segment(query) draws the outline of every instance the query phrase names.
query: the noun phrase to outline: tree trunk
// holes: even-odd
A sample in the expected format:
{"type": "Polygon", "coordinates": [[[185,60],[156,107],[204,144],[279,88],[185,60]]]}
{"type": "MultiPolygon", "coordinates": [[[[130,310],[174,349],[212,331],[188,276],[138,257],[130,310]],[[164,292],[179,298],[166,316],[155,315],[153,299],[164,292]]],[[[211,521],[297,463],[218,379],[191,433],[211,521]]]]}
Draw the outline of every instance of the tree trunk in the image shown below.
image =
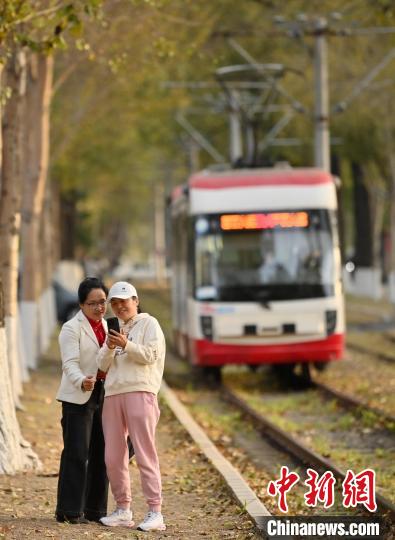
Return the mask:
{"type": "MultiPolygon", "coordinates": [[[[336,188],[337,195],[338,205],[338,224],[339,236],[340,250],[342,263],[343,265],[346,259],[345,224],[345,218],[344,201],[342,185],[336,188]]],[[[340,158],[336,153],[332,153],[331,158],[331,170],[333,175],[341,178],[340,162],[340,158]]]]}
{"type": "Polygon", "coordinates": [[[58,183],[51,178],[48,184],[48,193],[47,195],[49,203],[49,211],[50,215],[49,218],[51,225],[49,233],[50,235],[50,242],[49,244],[50,248],[51,266],[52,270],[55,270],[57,265],[61,258],[61,243],[60,220],[60,207],[61,203],[60,196],[60,189],[58,183]]]}
{"type": "Polygon", "coordinates": [[[121,255],[122,255],[127,237],[126,227],[122,220],[114,217],[111,223],[107,223],[105,227],[103,226],[99,234],[103,242],[103,247],[108,265],[107,271],[111,271],[120,263],[121,255]]]}
{"type": "Polygon", "coordinates": [[[18,289],[19,267],[19,251],[21,212],[23,131],[23,98],[25,83],[25,64],[24,55],[20,50],[14,49],[6,65],[5,73],[7,86],[11,89],[11,96],[5,106],[2,122],[2,134],[3,138],[2,153],[2,175],[0,201],[0,276],[3,282],[4,294],[5,323],[7,336],[8,358],[15,403],[18,404],[18,397],[22,392],[20,358],[18,351],[18,289]]]}
{"type": "Polygon", "coordinates": [[[366,267],[371,268],[374,264],[373,258],[372,229],[371,214],[369,206],[369,194],[364,181],[364,174],[361,166],[353,161],[352,166],[354,189],[355,241],[355,263],[357,267],[366,267]]]}
{"type": "Polygon", "coordinates": [[[66,194],[62,193],[60,195],[60,210],[59,214],[60,220],[60,235],[61,259],[68,260],[73,260],[75,257],[76,241],[75,243],[77,222],[77,194],[73,191],[71,191],[66,194]]]}
{"type": "Polygon", "coordinates": [[[47,290],[51,285],[52,276],[54,271],[54,259],[52,251],[53,246],[52,239],[52,216],[50,194],[50,185],[48,181],[46,188],[45,197],[40,220],[40,230],[41,252],[42,257],[41,262],[42,266],[41,270],[42,276],[41,280],[43,285],[44,290],[47,290]]]}
{"type": "Polygon", "coordinates": [[[49,330],[53,328],[53,321],[45,321],[47,316],[46,299],[47,284],[44,271],[46,252],[45,240],[41,229],[49,161],[49,125],[53,64],[52,56],[37,54],[30,54],[28,65],[28,72],[26,102],[26,117],[27,125],[25,143],[25,171],[22,220],[22,244],[23,262],[22,285],[22,308],[25,345],[26,350],[30,352],[29,365],[35,369],[39,354],[47,347],[49,339],[49,330]]]}
{"type": "Polygon", "coordinates": [[[55,244],[54,235],[55,234],[53,205],[55,204],[55,194],[52,189],[53,184],[47,180],[45,196],[41,217],[40,229],[41,233],[42,259],[42,281],[44,288],[41,298],[41,306],[40,313],[42,324],[42,330],[40,333],[42,340],[41,345],[44,350],[48,348],[51,337],[57,323],[55,294],[52,283],[56,263],[58,260],[58,250],[55,244]]]}
{"type": "MultiPolygon", "coordinates": [[[[17,472],[32,469],[41,469],[41,464],[39,458],[33,451],[30,444],[23,439],[19,426],[15,411],[11,381],[7,357],[7,339],[4,324],[4,319],[0,317],[0,369],[1,373],[0,382],[0,474],[13,474],[17,472]]],[[[3,299],[1,281],[0,282],[0,313],[3,312],[3,299]]]]}
{"type": "Polygon", "coordinates": [[[392,146],[392,136],[390,128],[388,126],[387,135],[387,150],[390,179],[389,215],[390,225],[390,261],[389,288],[390,298],[393,303],[395,303],[395,153],[392,146]]]}
{"type": "Polygon", "coordinates": [[[364,169],[365,184],[368,194],[369,211],[370,215],[372,248],[372,267],[381,270],[382,265],[381,262],[382,238],[384,215],[387,199],[387,195],[385,182],[381,177],[378,167],[373,163],[369,163],[364,169]]]}
{"type": "MultiPolygon", "coordinates": [[[[15,412],[15,407],[8,360],[7,341],[5,326],[5,309],[1,279],[0,280],[0,371],[1,375],[0,380],[0,474],[13,474],[19,471],[40,467],[40,463],[38,458],[31,448],[30,444],[23,440],[15,412]]],[[[0,169],[2,162],[2,132],[0,128],[0,169]]],[[[2,88],[2,66],[0,63],[0,92],[2,88]]],[[[3,191],[4,181],[4,177],[2,174],[1,188],[3,191]]],[[[2,205],[3,192],[1,192],[0,204],[2,205]]],[[[1,108],[1,100],[0,103],[0,120],[2,119],[1,108]]],[[[1,258],[2,265],[5,259],[1,258]]],[[[4,239],[0,236],[0,242],[4,239]]],[[[3,248],[1,252],[3,255],[3,248]]]]}
{"type": "Polygon", "coordinates": [[[166,253],[165,249],[166,245],[165,232],[165,198],[164,183],[157,183],[154,188],[155,206],[155,217],[154,221],[155,227],[154,238],[155,252],[155,266],[156,280],[158,285],[163,286],[166,281],[166,259],[165,257],[166,253]]]}
{"type": "Polygon", "coordinates": [[[24,184],[23,207],[23,259],[24,263],[22,281],[22,299],[29,301],[37,301],[45,285],[41,270],[43,261],[42,256],[42,244],[40,240],[40,228],[46,190],[49,160],[49,126],[53,63],[53,56],[30,54],[28,69],[28,79],[26,99],[27,126],[26,155],[26,178],[24,184]]]}

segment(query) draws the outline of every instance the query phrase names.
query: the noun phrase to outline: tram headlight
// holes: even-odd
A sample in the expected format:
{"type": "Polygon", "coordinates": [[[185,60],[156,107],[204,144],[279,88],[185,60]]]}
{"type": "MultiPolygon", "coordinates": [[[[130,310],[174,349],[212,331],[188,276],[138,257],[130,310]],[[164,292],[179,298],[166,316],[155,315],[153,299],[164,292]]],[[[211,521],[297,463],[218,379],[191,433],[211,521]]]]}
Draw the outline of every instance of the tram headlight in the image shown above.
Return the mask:
{"type": "Polygon", "coordinates": [[[213,336],[213,330],[212,317],[210,316],[200,316],[200,319],[201,329],[204,337],[210,340],[212,340],[213,336]]]}
{"type": "Polygon", "coordinates": [[[332,335],[334,332],[336,327],[337,317],[337,311],[335,310],[328,310],[325,312],[326,322],[326,329],[327,335],[332,335]]]}

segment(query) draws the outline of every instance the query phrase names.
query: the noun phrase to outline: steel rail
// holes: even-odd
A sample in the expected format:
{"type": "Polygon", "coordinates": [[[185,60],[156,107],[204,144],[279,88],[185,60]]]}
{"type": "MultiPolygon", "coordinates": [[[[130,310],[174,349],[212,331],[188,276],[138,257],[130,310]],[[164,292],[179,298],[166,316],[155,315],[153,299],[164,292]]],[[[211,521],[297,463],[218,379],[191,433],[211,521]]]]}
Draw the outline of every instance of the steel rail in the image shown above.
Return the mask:
{"type": "Polygon", "coordinates": [[[347,343],[346,348],[352,351],[368,355],[373,355],[377,358],[386,362],[394,364],[395,362],[395,357],[376,351],[368,349],[365,348],[359,345],[347,343]]]}
{"type": "MultiPolygon", "coordinates": [[[[344,480],[347,475],[332,462],[312,450],[306,446],[300,441],[288,434],[273,423],[265,418],[251,407],[241,398],[234,394],[229,388],[222,386],[221,391],[223,398],[236,406],[248,417],[255,423],[259,432],[273,440],[287,452],[294,456],[306,465],[313,466],[322,471],[330,470],[337,479],[344,480]]],[[[376,491],[376,500],[378,508],[385,513],[388,513],[394,520],[395,516],[395,505],[376,491]]]]}
{"type": "Polygon", "coordinates": [[[371,406],[367,403],[355,397],[328,386],[324,383],[312,380],[311,384],[313,388],[315,388],[327,396],[335,399],[343,406],[348,409],[359,411],[364,410],[372,413],[385,422],[390,422],[395,424],[395,416],[387,413],[380,409],[371,406]]]}

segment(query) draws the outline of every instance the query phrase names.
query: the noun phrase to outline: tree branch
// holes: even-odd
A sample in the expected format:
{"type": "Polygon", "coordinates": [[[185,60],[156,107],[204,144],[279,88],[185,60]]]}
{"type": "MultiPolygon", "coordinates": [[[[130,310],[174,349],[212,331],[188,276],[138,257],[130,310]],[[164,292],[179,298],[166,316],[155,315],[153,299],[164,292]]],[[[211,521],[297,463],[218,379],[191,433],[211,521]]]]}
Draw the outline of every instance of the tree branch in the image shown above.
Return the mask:
{"type": "Polygon", "coordinates": [[[56,94],[61,87],[68,79],[75,70],[77,66],[81,63],[81,60],[78,60],[68,65],[61,75],[60,74],[53,85],[52,92],[53,97],[56,94]]]}
{"type": "Polygon", "coordinates": [[[47,15],[53,13],[57,11],[64,6],[60,2],[59,4],[50,8],[45,9],[41,11],[35,12],[37,13],[32,13],[19,20],[13,21],[12,25],[15,26],[19,25],[40,17],[44,15],[47,15]]]}

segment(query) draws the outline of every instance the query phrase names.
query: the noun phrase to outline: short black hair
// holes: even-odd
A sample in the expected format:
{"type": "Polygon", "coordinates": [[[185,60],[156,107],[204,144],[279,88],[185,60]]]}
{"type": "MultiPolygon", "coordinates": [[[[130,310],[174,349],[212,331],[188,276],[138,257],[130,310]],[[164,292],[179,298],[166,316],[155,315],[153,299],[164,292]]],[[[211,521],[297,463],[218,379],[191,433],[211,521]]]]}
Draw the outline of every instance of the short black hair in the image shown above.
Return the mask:
{"type": "Polygon", "coordinates": [[[91,290],[96,289],[102,289],[107,298],[108,293],[108,289],[105,285],[101,279],[94,277],[86,277],[80,284],[78,290],[78,296],[80,304],[84,304],[91,290]]]}

